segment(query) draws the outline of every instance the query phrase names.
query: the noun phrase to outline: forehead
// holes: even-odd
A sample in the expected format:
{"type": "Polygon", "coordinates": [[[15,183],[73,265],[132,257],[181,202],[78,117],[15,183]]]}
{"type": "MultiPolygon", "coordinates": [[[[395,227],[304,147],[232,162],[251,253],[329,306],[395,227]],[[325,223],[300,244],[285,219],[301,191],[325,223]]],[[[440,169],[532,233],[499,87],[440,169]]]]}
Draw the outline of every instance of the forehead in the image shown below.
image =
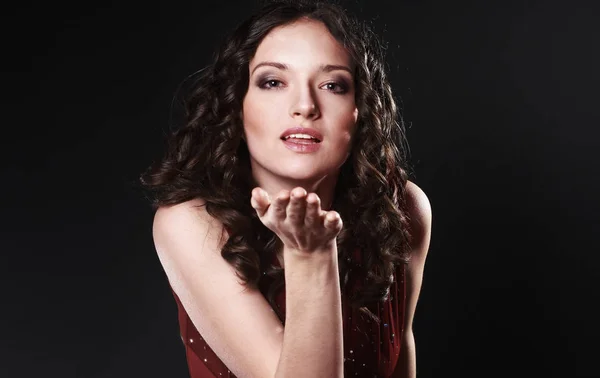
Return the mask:
{"type": "Polygon", "coordinates": [[[250,68],[261,60],[279,61],[293,66],[311,63],[315,65],[324,64],[340,64],[351,65],[351,57],[342,44],[335,39],[324,24],[318,21],[302,19],[290,24],[277,27],[271,30],[260,43],[250,64],[250,68]]]}

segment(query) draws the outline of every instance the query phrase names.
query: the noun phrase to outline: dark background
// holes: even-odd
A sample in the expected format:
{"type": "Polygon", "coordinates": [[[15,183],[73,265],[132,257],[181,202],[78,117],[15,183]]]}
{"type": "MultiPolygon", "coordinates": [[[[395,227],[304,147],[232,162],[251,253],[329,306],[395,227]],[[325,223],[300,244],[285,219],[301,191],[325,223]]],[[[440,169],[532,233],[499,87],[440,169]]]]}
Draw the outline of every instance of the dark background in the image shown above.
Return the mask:
{"type": "MultiPolygon", "coordinates": [[[[388,62],[396,96],[402,101],[417,183],[427,194],[433,207],[433,235],[415,324],[419,377],[599,377],[597,362],[599,229],[599,95],[599,2],[519,1],[382,1],[342,2],[374,23],[377,32],[388,42],[388,62]]],[[[196,1],[119,5],[27,4],[5,9],[2,16],[3,61],[2,190],[2,302],[0,328],[0,377],[187,377],[184,350],[178,334],[175,304],[153,247],[151,235],[152,210],[135,186],[138,174],[162,153],[164,131],[168,129],[170,104],[177,85],[188,75],[207,64],[220,39],[252,11],[254,1],[196,1]]]]}

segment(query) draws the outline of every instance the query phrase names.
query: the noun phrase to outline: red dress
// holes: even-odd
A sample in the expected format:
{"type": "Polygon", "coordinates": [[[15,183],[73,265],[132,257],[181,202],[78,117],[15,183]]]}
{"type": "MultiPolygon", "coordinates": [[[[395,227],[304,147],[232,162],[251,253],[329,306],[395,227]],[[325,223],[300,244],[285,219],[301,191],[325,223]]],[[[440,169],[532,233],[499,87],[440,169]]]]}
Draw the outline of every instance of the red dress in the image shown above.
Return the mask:
{"type": "MultiPolygon", "coordinates": [[[[394,276],[394,281],[390,288],[389,300],[368,306],[369,310],[381,320],[379,324],[371,320],[357,310],[352,309],[346,298],[342,297],[343,335],[344,343],[344,377],[390,377],[393,373],[399,356],[404,324],[406,292],[405,275],[405,264],[400,264],[394,276]]],[[[173,292],[178,308],[180,330],[182,339],[185,346],[190,378],[209,378],[236,377],[210,348],[196,329],[186,312],[177,295],[173,292]]],[[[285,314],[285,285],[275,298],[278,306],[285,314]]],[[[273,264],[279,266],[278,258],[273,258],[273,264]]],[[[357,252],[354,257],[359,257],[357,252]]]]}

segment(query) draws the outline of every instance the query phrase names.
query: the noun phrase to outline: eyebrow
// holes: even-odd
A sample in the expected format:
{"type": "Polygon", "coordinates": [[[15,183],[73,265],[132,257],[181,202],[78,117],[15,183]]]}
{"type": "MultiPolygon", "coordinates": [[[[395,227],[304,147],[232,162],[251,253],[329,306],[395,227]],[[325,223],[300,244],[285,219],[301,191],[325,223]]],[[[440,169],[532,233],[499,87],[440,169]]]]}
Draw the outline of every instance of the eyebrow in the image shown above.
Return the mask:
{"type": "MultiPolygon", "coordinates": [[[[331,72],[337,70],[344,70],[352,74],[352,72],[349,67],[342,65],[332,65],[319,65],[319,71],[324,72],[331,72]]],[[[251,76],[259,67],[268,66],[277,68],[281,70],[288,70],[289,66],[285,64],[277,62],[270,62],[262,62],[256,65],[252,71],[251,76]]]]}

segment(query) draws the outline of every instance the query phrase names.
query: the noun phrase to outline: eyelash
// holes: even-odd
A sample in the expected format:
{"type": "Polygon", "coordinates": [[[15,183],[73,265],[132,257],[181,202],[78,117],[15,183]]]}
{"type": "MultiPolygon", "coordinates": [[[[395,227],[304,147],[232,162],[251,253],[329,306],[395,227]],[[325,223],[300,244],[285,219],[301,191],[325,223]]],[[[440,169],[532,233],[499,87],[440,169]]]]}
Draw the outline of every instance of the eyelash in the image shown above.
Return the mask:
{"type": "MultiPolygon", "coordinates": [[[[272,79],[268,79],[264,80],[259,80],[259,88],[265,90],[278,89],[282,89],[279,87],[266,87],[264,86],[268,83],[273,82],[281,83],[281,81],[280,80],[272,79]]],[[[338,91],[331,91],[332,93],[337,94],[344,94],[348,92],[348,88],[347,87],[344,83],[334,82],[329,82],[324,85],[336,85],[341,89],[338,91]]]]}

